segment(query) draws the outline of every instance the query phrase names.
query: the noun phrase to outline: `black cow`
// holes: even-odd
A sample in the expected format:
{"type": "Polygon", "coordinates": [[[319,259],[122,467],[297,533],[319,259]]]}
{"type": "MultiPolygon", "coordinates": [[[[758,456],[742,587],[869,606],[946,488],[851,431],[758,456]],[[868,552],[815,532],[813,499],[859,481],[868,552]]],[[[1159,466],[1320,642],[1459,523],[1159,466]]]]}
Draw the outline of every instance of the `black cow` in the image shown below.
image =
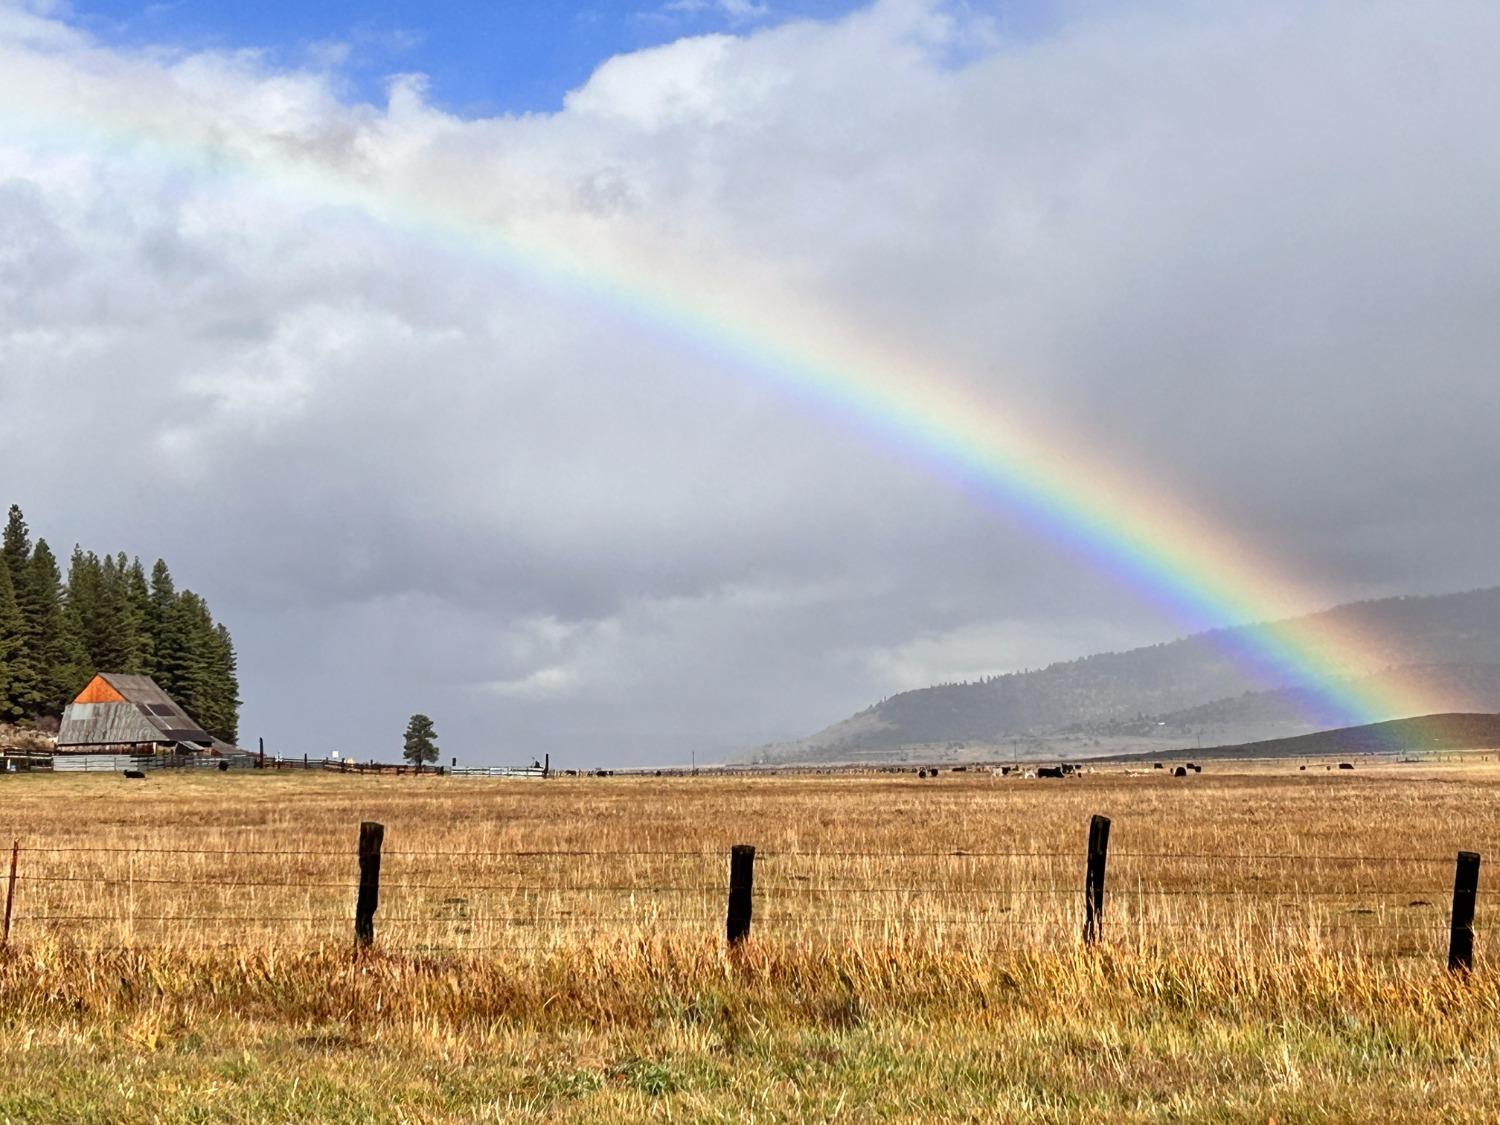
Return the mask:
{"type": "Polygon", "coordinates": [[[146,775],[143,771],[131,769],[128,769],[122,772],[126,779],[137,779],[141,780],[145,779],[146,775]]]}
{"type": "Polygon", "coordinates": [[[1345,762],[1340,762],[1337,769],[1344,770],[1352,770],[1355,768],[1353,763],[1345,762]]]}
{"type": "Polygon", "coordinates": [[[1186,777],[1189,771],[1183,766],[1177,766],[1173,772],[1173,777],[1186,777]]]}
{"type": "Polygon", "coordinates": [[[1036,776],[1039,778],[1063,778],[1065,774],[1063,767],[1059,766],[1055,767],[1044,767],[1037,767],[1036,776]]]}

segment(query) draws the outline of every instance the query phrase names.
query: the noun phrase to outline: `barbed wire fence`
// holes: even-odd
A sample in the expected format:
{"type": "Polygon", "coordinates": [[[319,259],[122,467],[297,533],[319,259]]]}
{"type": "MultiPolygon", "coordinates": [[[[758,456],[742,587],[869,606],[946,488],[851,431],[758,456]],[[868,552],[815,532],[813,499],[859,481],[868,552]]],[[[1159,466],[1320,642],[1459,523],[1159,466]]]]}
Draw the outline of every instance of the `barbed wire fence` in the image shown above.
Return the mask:
{"type": "Polygon", "coordinates": [[[823,850],[736,845],[729,849],[386,849],[383,825],[364,822],[356,849],[118,846],[14,842],[10,852],[1,946],[20,935],[61,937],[92,947],[243,945],[246,941],[348,940],[351,927],[356,951],[379,945],[399,951],[468,953],[554,947],[565,940],[623,932],[638,936],[713,935],[735,950],[755,935],[790,940],[930,939],[996,945],[1015,941],[1104,943],[1117,936],[1221,934],[1228,928],[1295,926],[1315,935],[1346,934],[1405,956],[1443,956],[1450,972],[1467,973],[1473,968],[1480,856],[1309,854],[1290,852],[1110,851],[1110,819],[1094,815],[1082,849],[823,850]]]}

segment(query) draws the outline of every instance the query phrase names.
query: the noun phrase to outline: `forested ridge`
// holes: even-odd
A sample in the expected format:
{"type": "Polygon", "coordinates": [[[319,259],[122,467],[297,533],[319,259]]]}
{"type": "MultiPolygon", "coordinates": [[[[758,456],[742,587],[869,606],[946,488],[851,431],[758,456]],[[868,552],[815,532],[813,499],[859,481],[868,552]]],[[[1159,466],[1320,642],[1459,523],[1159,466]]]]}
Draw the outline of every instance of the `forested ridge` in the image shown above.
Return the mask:
{"type": "Polygon", "coordinates": [[[211,734],[233,744],[238,738],[239,689],[235,651],[229,629],[215,621],[204,599],[188,589],[178,591],[165,560],[158,559],[148,574],[140,559],[72,548],[65,581],[57,558],[44,538],[33,542],[20,507],[11,505],[0,546],[0,721],[43,724],[60,716],[64,708],[98,671],[149,675],[211,734]]]}
{"type": "Polygon", "coordinates": [[[1340,692],[1388,709],[1374,718],[1405,719],[1406,700],[1424,705],[1432,712],[1500,713],[1500,586],[1458,593],[1396,597],[1348,603],[1295,619],[1218,629],[1128,651],[1097,654],[1040,668],[921,688],[896,694],[797,743],[764,748],[768,759],[795,761],[853,760],[863,753],[886,754],[902,748],[957,743],[1012,748],[1022,740],[1128,738],[1158,735],[1232,745],[1313,729],[1348,725],[1340,692]],[[1317,676],[1292,670],[1247,672],[1243,653],[1256,651],[1257,637],[1294,625],[1314,635],[1358,636],[1361,643],[1324,651],[1317,676]]]}

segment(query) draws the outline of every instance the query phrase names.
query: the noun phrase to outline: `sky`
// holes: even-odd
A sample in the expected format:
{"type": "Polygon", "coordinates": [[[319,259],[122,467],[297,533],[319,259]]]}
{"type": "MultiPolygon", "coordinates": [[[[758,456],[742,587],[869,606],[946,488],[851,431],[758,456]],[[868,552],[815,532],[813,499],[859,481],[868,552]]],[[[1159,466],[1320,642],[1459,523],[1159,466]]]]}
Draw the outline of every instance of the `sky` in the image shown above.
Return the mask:
{"type": "Polygon", "coordinates": [[[741,33],[796,18],[834,18],[856,7],[848,0],[798,0],[773,6],[760,0],[679,0],[654,6],[642,3],[569,4],[536,0],[455,3],[408,0],[332,0],[316,4],[279,0],[251,3],[137,2],[130,0],[85,1],[71,6],[71,21],[107,42],[140,48],[163,44],[195,50],[257,50],[279,67],[336,68],[343,94],[377,98],[392,73],[422,73],[431,79],[427,94],[432,103],[467,116],[557,110],[566,92],[584,84],[597,66],[610,57],[671,42],[679,38],[717,32],[741,33]]]}
{"type": "Polygon", "coordinates": [[[563,767],[700,760],[811,732],[896,691],[1169,639],[1217,620],[1190,619],[902,436],[656,311],[667,282],[794,343],[805,316],[890,353],[1112,467],[1122,485],[1203,514],[1315,607],[1343,600],[1494,585],[1496,449],[1500,151],[1486,141],[1500,84],[1487,55],[1500,19],[1491,4],[1317,3],[838,3],[158,5],[0,0],[0,491],[51,544],[167,557],[180,584],[204,594],[239,644],[244,737],[281,752],[394,758],[409,713],[433,715],[445,757],[505,764],[548,753],[563,767]],[[632,296],[549,268],[533,244],[610,266],[632,296]]]}

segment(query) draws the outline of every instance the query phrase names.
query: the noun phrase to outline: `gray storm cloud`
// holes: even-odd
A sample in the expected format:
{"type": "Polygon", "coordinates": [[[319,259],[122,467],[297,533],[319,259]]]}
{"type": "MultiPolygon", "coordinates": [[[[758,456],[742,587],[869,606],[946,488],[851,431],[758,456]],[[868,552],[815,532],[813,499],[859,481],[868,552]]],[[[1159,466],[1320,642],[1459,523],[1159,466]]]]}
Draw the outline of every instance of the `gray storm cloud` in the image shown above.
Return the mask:
{"type": "Polygon", "coordinates": [[[1008,40],[970,6],[888,1],[833,22],[758,26],[608,60],[555,113],[465,120],[433,105],[418,78],[395,79],[384,106],[341,101],[338,73],[280,72],[250,54],[111,49],[34,6],[0,6],[0,483],[53,543],[165,555],[230,625],[240,642],[246,731],[290,751],[392,753],[408,712],[433,713],[447,753],[502,761],[548,750],[577,762],[678,759],[808,732],[892,691],[1174,636],[1184,626],[996,503],[933,472],[921,454],[655,323],[445,242],[244,174],[167,159],[140,145],[38,128],[23,108],[60,99],[119,106],[188,147],[244,163],[297,161],[397,193],[442,193],[498,224],[542,224],[668,248],[718,274],[786,289],[972,379],[997,401],[1060,420],[1080,444],[1160,481],[1330,599],[1493,583],[1498,254],[1500,151],[1487,141],[1500,84],[1488,57],[1500,13],[1482,4],[1154,4],[1081,7],[1043,38],[1008,40]]]}

